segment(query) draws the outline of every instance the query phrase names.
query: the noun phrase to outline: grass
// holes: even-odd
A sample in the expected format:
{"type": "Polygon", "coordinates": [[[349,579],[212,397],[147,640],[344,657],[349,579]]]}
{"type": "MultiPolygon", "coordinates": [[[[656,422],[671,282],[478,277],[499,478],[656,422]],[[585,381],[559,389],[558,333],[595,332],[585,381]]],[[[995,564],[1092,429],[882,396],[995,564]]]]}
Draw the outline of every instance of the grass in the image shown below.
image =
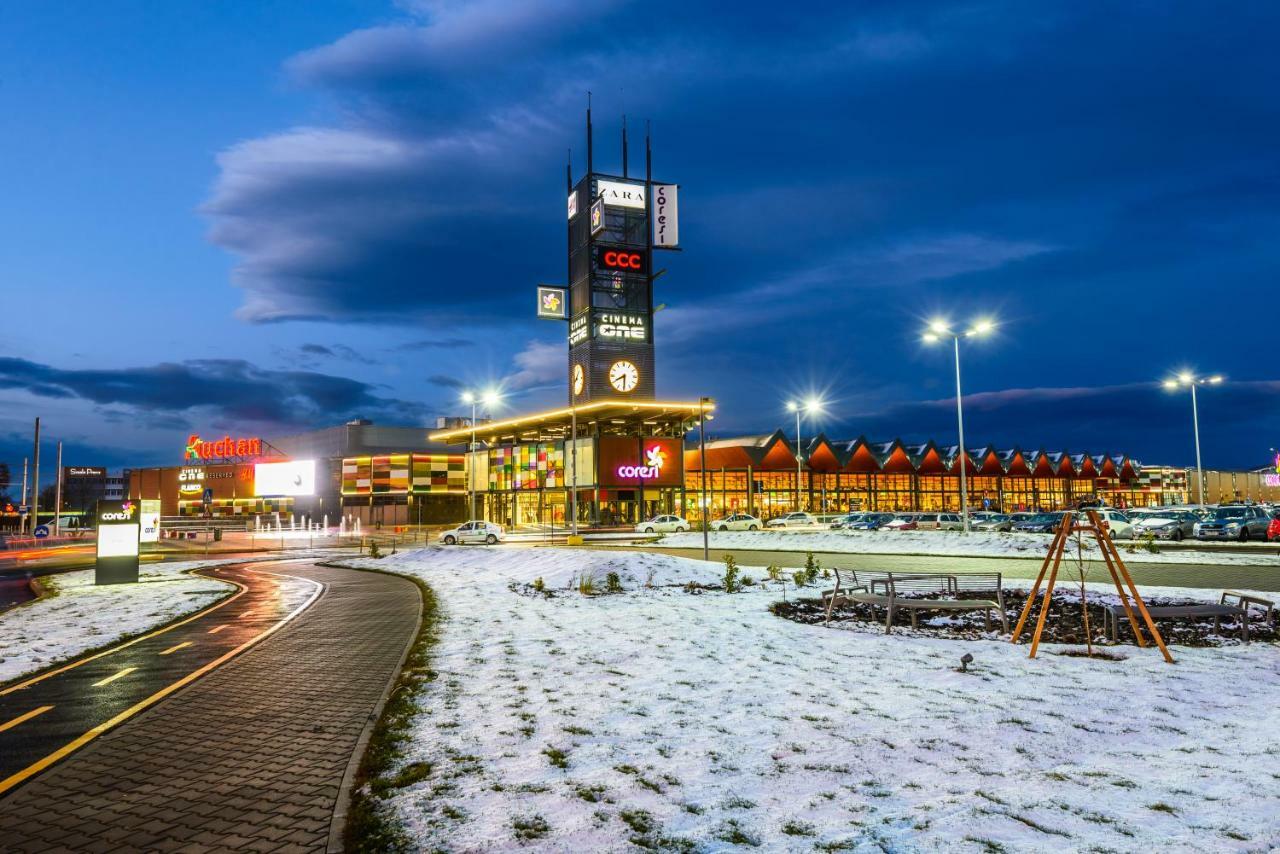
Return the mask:
{"type": "Polygon", "coordinates": [[[554,747],[547,747],[541,751],[548,759],[552,766],[563,769],[568,768],[568,754],[564,751],[554,747]]]}
{"type": "Polygon", "coordinates": [[[550,831],[550,826],[542,816],[534,815],[513,818],[512,826],[516,839],[523,841],[535,840],[546,836],[550,831]]]}
{"type": "Polygon", "coordinates": [[[344,834],[344,847],[350,852],[413,851],[413,842],[380,802],[387,792],[424,779],[431,769],[426,763],[412,763],[393,773],[402,756],[402,747],[408,739],[411,722],[420,709],[416,697],[437,675],[428,668],[432,651],[437,642],[440,618],[439,605],[433,590],[420,579],[398,575],[416,584],[422,599],[422,620],[400,673],[374,727],[355,776],[344,834]]]}

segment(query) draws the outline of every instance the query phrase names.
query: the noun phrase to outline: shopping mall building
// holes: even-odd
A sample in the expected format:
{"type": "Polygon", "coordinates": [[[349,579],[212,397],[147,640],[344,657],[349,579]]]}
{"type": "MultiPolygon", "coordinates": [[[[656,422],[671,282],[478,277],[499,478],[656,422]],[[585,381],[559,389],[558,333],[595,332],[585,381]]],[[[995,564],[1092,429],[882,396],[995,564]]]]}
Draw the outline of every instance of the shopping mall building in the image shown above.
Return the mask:
{"type": "MultiPolygon", "coordinates": [[[[655,253],[679,249],[678,186],[653,181],[647,139],[645,178],[630,177],[625,152],[620,175],[595,171],[588,113],[587,169],[576,184],[566,175],[566,284],[537,286],[537,317],[561,325],[566,345],[566,404],[554,410],[474,423],[459,418],[436,429],[388,427],[362,422],[266,441],[252,437],[188,438],[181,465],[132,471],[129,497],[160,499],[164,516],[304,517],[316,522],[359,519],[365,527],[454,522],[478,515],[511,527],[585,525],[629,525],[664,512],[695,518],[740,512],[766,517],[797,509],[831,513],[853,510],[955,510],[960,508],[960,472],[965,470],[971,506],[1003,510],[1056,509],[1095,496],[1122,507],[1185,503],[1189,499],[1186,470],[1144,467],[1122,453],[1087,453],[1028,446],[958,448],[927,442],[809,439],[800,448],[781,432],[693,443],[716,409],[712,400],[672,401],[657,397],[653,332],[655,253]]],[[[1226,496],[1220,476],[1205,500],[1269,496],[1242,492],[1234,474],[1226,496]]]]}

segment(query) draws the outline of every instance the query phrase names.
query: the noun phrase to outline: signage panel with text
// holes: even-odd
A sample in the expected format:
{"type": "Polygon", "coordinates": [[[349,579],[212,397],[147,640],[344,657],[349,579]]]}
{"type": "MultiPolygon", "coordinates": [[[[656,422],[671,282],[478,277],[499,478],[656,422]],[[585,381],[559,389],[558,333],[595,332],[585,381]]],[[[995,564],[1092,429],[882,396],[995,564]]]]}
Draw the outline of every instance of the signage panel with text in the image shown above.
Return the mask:
{"type": "Polygon", "coordinates": [[[141,507],[138,501],[104,501],[97,501],[96,510],[97,543],[95,569],[95,583],[99,585],[125,583],[136,583],[138,579],[141,524],[141,507]]]}
{"type": "Polygon", "coordinates": [[[635,486],[678,487],[683,484],[683,442],[679,438],[599,437],[599,484],[606,486],[631,487],[635,486]]]}

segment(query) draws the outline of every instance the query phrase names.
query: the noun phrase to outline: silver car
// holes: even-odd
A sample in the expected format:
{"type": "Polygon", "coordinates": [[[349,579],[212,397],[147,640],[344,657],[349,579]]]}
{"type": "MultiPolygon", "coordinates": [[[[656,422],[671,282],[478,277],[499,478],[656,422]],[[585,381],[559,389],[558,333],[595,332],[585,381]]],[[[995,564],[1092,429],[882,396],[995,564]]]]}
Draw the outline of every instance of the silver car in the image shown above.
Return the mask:
{"type": "Polygon", "coordinates": [[[1150,534],[1156,538],[1177,541],[1194,536],[1196,523],[1200,521],[1200,516],[1188,510],[1167,510],[1165,511],[1150,511],[1140,514],[1134,521],[1133,537],[1138,538],[1150,534]]]}
{"type": "Polygon", "coordinates": [[[1007,514],[993,513],[986,513],[979,517],[971,518],[971,529],[975,531],[1000,532],[1010,532],[1015,521],[1013,516],[1007,514]]]}
{"type": "Polygon", "coordinates": [[[1226,505],[1217,507],[1211,516],[1196,524],[1194,532],[1197,539],[1205,540],[1210,539],[1247,541],[1251,539],[1265,541],[1271,518],[1270,514],[1260,507],[1249,505],[1226,505]]]}

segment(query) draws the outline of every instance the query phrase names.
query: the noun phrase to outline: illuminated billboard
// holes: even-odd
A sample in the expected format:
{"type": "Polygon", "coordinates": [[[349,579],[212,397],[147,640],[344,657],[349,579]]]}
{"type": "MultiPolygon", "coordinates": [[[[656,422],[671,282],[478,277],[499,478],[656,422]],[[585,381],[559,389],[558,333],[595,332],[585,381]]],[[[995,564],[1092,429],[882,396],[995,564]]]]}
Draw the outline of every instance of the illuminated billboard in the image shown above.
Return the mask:
{"type": "Polygon", "coordinates": [[[101,501],[97,502],[95,514],[97,533],[95,570],[95,583],[99,585],[122,583],[134,583],[138,580],[141,507],[134,501],[101,501]]]}
{"type": "Polygon", "coordinates": [[[255,486],[254,494],[258,497],[277,496],[310,496],[315,494],[315,460],[300,460],[277,463],[259,463],[254,466],[255,486]]]}

